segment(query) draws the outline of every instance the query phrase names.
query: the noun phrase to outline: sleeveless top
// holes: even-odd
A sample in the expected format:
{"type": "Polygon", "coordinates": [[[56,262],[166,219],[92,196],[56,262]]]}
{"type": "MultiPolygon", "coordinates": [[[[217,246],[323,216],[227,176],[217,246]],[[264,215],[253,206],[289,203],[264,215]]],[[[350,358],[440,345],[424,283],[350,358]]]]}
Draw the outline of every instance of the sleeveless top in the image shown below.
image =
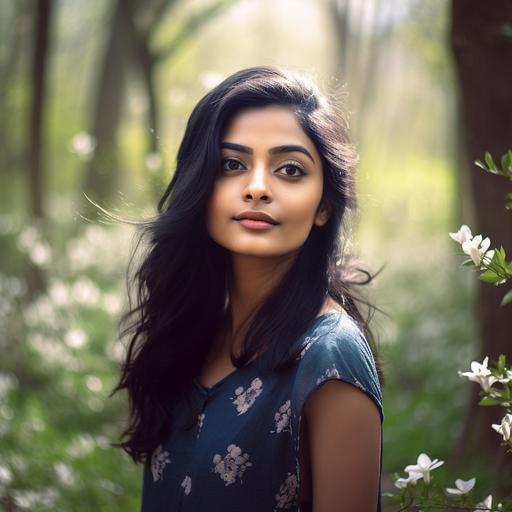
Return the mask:
{"type": "MultiPolygon", "coordinates": [[[[354,385],[371,398],[378,409],[382,423],[384,418],[381,393],[373,355],[363,334],[346,312],[330,312],[317,317],[306,331],[296,342],[301,349],[294,365],[283,371],[263,376],[253,361],[227,375],[211,387],[205,388],[194,378],[191,395],[198,412],[195,423],[186,427],[188,409],[182,404],[175,407],[172,434],[164,444],[157,447],[144,466],[141,512],[239,512],[265,512],[276,511],[305,512],[311,509],[311,502],[300,503],[299,433],[304,404],[309,395],[328,380],[340,380],[354,385]]],[[[377,512],[381,511],[381,480],[379,475],[377,512]]],[[[380,454],[380,475],[382,471],[382,431],[381,427],[380,454]]]]}

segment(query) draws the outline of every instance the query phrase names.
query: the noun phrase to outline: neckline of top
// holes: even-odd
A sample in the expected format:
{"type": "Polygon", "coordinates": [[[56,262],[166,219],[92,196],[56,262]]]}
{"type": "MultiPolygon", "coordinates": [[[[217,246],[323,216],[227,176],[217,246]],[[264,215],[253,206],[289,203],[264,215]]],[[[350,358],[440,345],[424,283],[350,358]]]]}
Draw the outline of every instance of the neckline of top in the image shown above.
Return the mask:
{"type": "MultiPolygon", "coordinates": [[[[236,374],[241,370],[247,368],[257,360],[255,359],[242,367],[236,368],[232,371],[219,380],[213,385],[208,387],[200,384],[196,377],[193,379],[193,383],[199,390],[203,394],[207,395],[213,392],[232,376],[236,374]]],[[[311,325],[306,332],[313,329],[321,320],[332,315],[337,315],[341,317],[345,315],[345,313],[342,309],[341,311],[334,310],[322,314],[316,317],[311,325]]]]}

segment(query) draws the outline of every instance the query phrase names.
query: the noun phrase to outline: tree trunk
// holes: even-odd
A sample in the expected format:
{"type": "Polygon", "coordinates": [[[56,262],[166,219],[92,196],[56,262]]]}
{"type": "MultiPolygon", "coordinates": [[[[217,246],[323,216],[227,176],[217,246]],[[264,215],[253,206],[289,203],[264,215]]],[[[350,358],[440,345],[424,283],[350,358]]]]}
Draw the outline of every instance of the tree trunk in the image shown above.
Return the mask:
{"type": "MultiPolygon", "coordinates": [[[[503,245],[509,257],[512,253],[512,212],[505,211],[505,193],[511,188],[505,178],[491,175],[474,166],[474,160],[481,159],[486,151],[499,158],[512,144],[512,38],[510,33],[512,25],[512,3],[508,0],[495,0],[489,3],[478,0],[452,0],[452,15],[451,40],[460,90],[460,100],[459,107],[461,144],[464,149],[468,167],[461,168],[460,172],[469,173],[472,194],[475,206],[475,218],[474,233],[490,237],[493,248],[503,245]]],[[[512,354],[512,306],[499,307],[500,301],[506,290],[503,286],[494,286],[478,281],[475,314],[479,323],[479,334],[482,344],[479,353],[480,361],[488,354],[490,361],[496,361],[500,353],[506,354],[509,362],[512,354]]],[[[497,461],[501,452],[500,437],[491,427],[491,423],[499,423],[505,409],[494,407],[477,407],[474,395],[469,399],[467,419],[473,425],[480,423],[480,428],[475,432],[477,447],[489,455],[490,461],[497,461]]],[[[463,440],[458,448],[457,455],[462,455],[467,443],[463,440]]],[[[510,478],[510,470],[507,475],[502,475],[502,482],[510,478]]],[[[475,385],[471,390],[476,395],[479,390],[475,385]]],[[[468,440],[472,437],[466,432],[464,439],[468,440]]]]}
{"type": "Polygon", "coordinates": [[[37,4],[37,8],[35,20],[35,31],[32,76],[32,102],[29,121],[30,127],[28,157],[28,161],[30,200],[31,210],[34,217],[43,219],[43,187],[44,157],[42,149],[43,141],[43,123],[46,76],[46,69],[48,49],[48,41],[50,18],[52,7],[52,0],[40,0],[37,4]]]}
{"type": "MultiPolygon", "coordinates": [[[[96,148],[88,167],[85,179],[84,192],[105,208],[105,201],[110,197],[118,182],[119,169],[118,146],[117,134],[122,114],[123,99],[125,95],[126,53],[130,44],[129,35],[129,28],[123,0],[117,0],[112,15],[110,32],[106,47],[102,66],[99,74],[91,134],[96,142],[96,148]]],[[[85,202],[85,215],[90,216],[95,209],[85,202]]]]}
{"type": "MultiPolygon", "coordinates": [[[[53,7],[53,0],[40,0],[37,4],[35,19],[35,26],[33,48],[32,74],[31,78],[32,86],[32,100],[29,118],[29,135],[27,157],[28,183],[30,208],[33,223],[42,229],[44,214],[44,160],[43,147],[44,113],[46,86],[47,64],[51,15],[53,7]]],[[[27,272],[27,281],[31,296],[45,289],[45,278],[40,268],[30,263],[27,272]]]]}

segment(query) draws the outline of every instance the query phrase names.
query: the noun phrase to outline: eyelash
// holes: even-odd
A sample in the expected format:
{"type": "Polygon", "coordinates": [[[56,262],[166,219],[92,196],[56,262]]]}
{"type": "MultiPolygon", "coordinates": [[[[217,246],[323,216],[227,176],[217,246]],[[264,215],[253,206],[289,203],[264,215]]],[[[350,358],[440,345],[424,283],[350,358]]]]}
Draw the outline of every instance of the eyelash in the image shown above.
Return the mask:
{"type": "MultiPolygon", "coordinates": [[[[286,163],[277,170],[287,167],[294,167],[300,171],[301,171],[301,174],[293,176],[282,174],[280,175],[290,178],[299,178],[308,174],[304,170],[301,165],[294,161],[284,162],[286,163]]],[[[222,170],[227,172],[232,171],[237,171],[240,169],[225,169],[224,166],[225,162],[233,161],[237,162],[242,165],[244,164],[239,160],[235,158],[230,157],[222,159],[222,170]]]]}

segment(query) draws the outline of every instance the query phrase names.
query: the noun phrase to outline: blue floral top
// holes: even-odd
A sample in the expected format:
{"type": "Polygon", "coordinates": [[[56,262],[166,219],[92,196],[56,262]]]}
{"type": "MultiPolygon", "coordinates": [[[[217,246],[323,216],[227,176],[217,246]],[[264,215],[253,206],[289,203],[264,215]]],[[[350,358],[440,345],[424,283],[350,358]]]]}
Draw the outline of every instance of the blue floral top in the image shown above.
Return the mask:
{"type": "MultiPolygon", "coordinates": [[[[302,407],[309,395],[328,380],[340,380],[355,385],[370,397],[376,404],[383,422],[382,397],[373,356],[364,336],[347,313],[330,312],[317,317],[298,342],[302,348],[295,364],[285,371],[265,377],[259,373],[254,361],[234,371],[209,388],[204,387],[194,380],[192,396],[198,411],[197,420],[192,428],[179,428],[186,423],[187,407],[176,407],[173,433],[164,445],[159,445],[145,464],[142,497],[142,512],[195,512],[199,511],[220,512],[265,512],[287,510],[293,512],[304,512],[312,505],[299,503],[300,478],[299,451],[299,438],[302,407]]],[[[381,510],[381,494],[379,481],[377,512],[381,510]]],[[[382,471],[382,433],[381,429],[381,467],[382,471]]]]}

